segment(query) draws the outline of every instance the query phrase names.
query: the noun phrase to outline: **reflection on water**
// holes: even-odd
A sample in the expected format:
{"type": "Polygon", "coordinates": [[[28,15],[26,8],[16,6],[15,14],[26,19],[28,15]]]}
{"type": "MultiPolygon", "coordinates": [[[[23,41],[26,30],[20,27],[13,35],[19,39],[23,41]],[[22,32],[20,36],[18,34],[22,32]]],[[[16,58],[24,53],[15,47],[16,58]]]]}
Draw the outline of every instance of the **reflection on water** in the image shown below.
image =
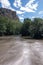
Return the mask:
{"type": "Polygon", "coordinates": [[[28,39],[24,39],[20,37],[15,37],[11,36],[13,37],[6,37],[0,38],[0,65],[43,65],[43,40],[36,40],[28,39]]]}

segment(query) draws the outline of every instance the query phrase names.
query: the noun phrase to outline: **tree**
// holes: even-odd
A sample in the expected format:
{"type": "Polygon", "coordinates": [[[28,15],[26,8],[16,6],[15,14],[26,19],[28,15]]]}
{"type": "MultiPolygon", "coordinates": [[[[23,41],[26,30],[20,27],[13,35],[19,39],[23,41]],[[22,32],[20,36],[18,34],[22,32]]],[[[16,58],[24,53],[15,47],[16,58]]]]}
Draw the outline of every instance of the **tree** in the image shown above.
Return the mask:
{"type": "Polygon", "coordinates": [[[7,18],[7,17],[0,16],[0,35],[15,35],[20,34],[20,31],[22,23],[20,21],[7,18]]]}
{"type": "Polygon", "coordinates": [[[30,32],[32,37],[35,38],[41,38],[41,29],[40,31],[41,27],[41,26],[43,26],[42,24],[43,22],[43,20],[40,18],[34,18],[34,19],[31,26],[30,27],[30,32]]]}
{"type": "Polygon", "coordinates": [[[31,23],[31,19],[26,18],[25,20],[24,18],[24,20],[21,31],[22,36],[29,36],[30,35],[29,28],[29,27],[31,23]]]}
{"type": "Polygon", "coordinates": [[[4,17],[0,16],[0,35],[4,35],[4,34],[6,31],[6,23],[5,25],[6,19],[4,17]]]}

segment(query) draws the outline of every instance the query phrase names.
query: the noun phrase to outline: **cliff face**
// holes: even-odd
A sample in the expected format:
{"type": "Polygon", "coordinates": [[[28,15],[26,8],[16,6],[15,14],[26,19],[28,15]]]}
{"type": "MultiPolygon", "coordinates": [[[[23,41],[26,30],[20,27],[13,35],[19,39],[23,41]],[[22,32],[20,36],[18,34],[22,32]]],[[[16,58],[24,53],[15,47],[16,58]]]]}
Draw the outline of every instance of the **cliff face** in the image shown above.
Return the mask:
{"type": "Polygon", "coordinates": [[[19,19],[15,11],[12,11],[8,9],[4,8],[0,8],[0,15],[3,16],[16,20],[20,20],[19,19]]]}

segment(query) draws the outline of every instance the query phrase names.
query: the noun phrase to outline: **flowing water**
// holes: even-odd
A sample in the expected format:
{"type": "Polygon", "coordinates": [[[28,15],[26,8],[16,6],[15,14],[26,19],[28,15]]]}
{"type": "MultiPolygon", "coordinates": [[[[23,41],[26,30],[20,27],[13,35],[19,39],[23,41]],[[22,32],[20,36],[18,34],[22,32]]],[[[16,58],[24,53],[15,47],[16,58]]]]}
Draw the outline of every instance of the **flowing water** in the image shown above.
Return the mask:
{"type": "Polygon", "coordinates": [[[0,37],[0,65],[43,65],[43,40],[36,40],[28,39],[24,39],[20,37],[6,37],[8,38],[5,37],[4,39],[4,36],[2,40],[0,37]]]}

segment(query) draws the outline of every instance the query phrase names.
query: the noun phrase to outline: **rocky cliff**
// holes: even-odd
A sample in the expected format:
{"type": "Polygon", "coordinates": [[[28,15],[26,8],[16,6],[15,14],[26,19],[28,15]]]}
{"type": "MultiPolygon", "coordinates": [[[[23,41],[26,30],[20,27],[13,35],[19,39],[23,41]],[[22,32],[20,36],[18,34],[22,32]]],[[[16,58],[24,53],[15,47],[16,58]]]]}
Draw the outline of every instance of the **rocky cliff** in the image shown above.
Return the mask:
{"type": "Polygon", "coordinates": [[[16,12],[9,9],[4,8],[0,8],[0,15],[3,16],[16,20],[18,19],[19,20],[18,16],[17,16],[16,12]]]}

